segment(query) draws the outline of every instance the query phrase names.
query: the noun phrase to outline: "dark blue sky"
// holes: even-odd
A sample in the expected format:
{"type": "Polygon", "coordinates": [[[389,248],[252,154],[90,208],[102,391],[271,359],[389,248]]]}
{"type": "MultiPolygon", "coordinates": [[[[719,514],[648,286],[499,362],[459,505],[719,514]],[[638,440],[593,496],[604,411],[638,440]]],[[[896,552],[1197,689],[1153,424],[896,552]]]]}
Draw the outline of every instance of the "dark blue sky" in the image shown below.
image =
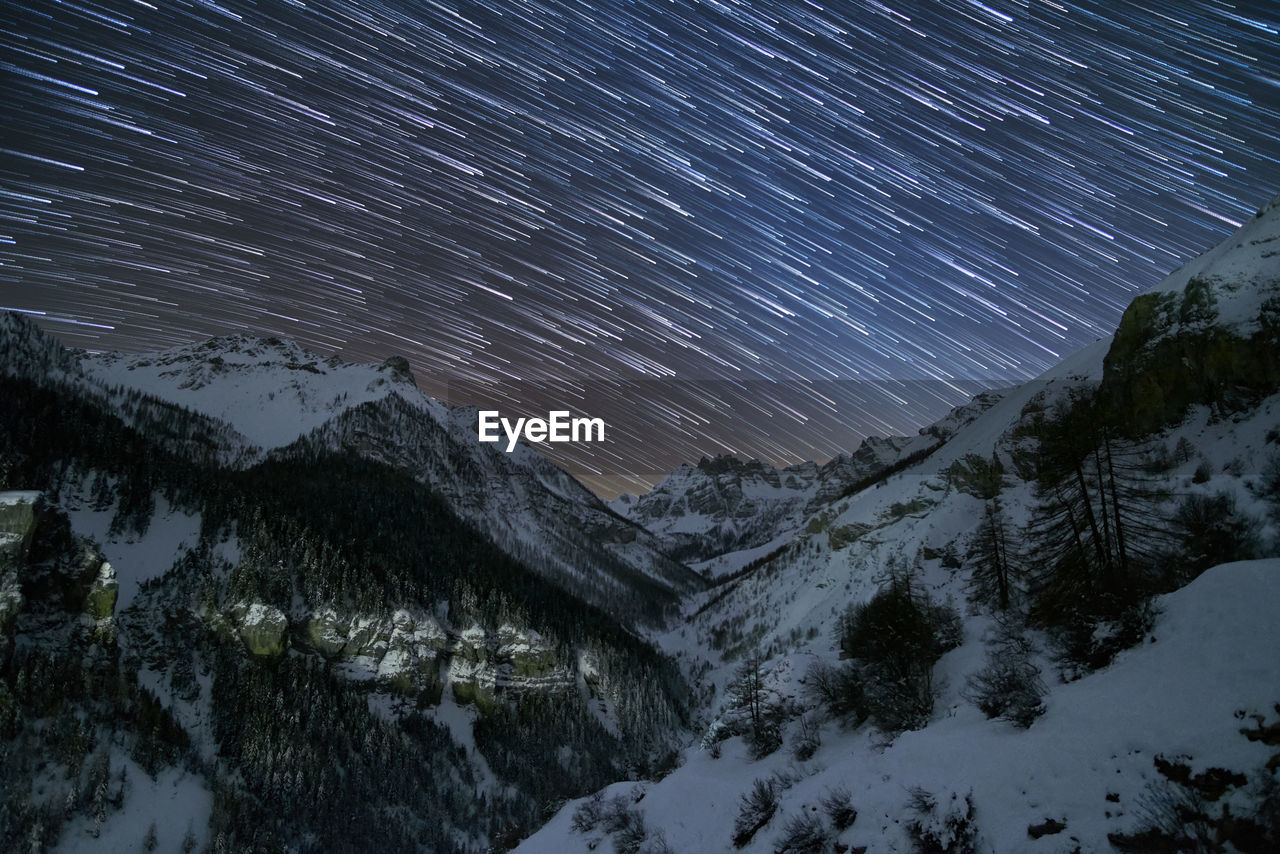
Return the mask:
{"type": "Polygon", "coordinates": [[[495,400],[574,403],[575,387],[618,429],[592,459],[602,472],[651,472],[722,449],[783,463],[848,449],[863,432],[908,429],[939,415],[976,386],[1025,380],[1113,328],[1129,298],[1226,234],[1280,188],[1280,7],[1276,3],[888,2],[271,2],[38,2],[6,4],[0,45],[4,125],[0,156],[0,306],[35,313],[44,327],[76,347],[152,350],[231,330],[280,335],[360,361],[407,355],[424,390],[462,402],[487,383],[495,400]],[[837,389],[910,380],[899,403],[844,401],[837,389]]]}

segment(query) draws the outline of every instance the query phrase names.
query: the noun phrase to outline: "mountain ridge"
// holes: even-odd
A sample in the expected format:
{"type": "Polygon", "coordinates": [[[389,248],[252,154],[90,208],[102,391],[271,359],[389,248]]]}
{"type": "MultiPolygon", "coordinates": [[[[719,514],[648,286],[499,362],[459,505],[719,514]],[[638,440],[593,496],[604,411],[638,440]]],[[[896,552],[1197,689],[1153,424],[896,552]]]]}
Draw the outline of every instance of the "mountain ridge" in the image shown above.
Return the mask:
{"type": "Polygon", "coordinates": [[[522,441],[510,455],[477,441],[474,408],[449,406],[419,392],[404,361],[394,356],[377,365],[353,365],[333,356],[321,359],[295,342],[276,337],[224,336],[151,354],[92,354],[64,350],[26,318],[11,314],[0,329],[0,345],[13,354],[5,373],[59,377],[78,389],[118,402],[119,390],[126,389],[198,413],[226,426],[220,431],[231,447],[221,455],[241,468],[262,460],[346,447],[408,473],[442,493],[460,516],[483,530],[509,553],[527,560],[536,555],[542,570],[600,605],[618,594],[636,603],[644,600],[651,621],[680,594],[701,588],[703,579],[672,559],[648,532],[617,515],[589,490],[522,441]],[[608,568],[592,574],[592,566],[608,568]]]}

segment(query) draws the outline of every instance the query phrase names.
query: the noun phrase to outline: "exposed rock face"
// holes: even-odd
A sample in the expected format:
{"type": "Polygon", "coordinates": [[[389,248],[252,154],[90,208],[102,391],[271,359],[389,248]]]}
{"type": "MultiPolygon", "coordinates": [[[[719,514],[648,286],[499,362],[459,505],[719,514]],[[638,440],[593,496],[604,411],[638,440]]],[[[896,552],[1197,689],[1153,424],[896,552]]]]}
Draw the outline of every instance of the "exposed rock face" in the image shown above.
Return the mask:
{"type": "Polygon", "coordinates": [[[25,560],[30,546],[30,541],[36,525],[37,511],[36,506],[42,494],[32,491],[0,491],[0,568],[7,562],[15,564],[25,560]]]}
{"type": "Polygon", "coordinates": [[[14,493],[0,493],[0,667],[6,665],[12,650],[17,617],[22,608],[24,601],[18,575],[18,567],[25,559],[29,544],[31,532],[34,528],[34,502],[17,501],[14,493]]]}
{"type": "Polygon", "coordinates": [[[1134,431],[1145,434],[1181,420],[1190,405],[1201,404],[1233,411],[1280,388],[1280,270],[1266,289],[1269,298],[1258,304],[1253,330],[1217,324],[1218,306],[1227,282],[1193,277],[1182,293],[1154,293],[1138,296],[1126,311],[1105,362],[1104,390],[1123,406],[1134,431]]]}
{"type": "Polygon", "coordinates": [[[8,662],[19,633],[39,643],[52,645],[85,644],[97,655],[114,656],[117,630],[114,614],[118,587],[114,569],[88,540],[73,536],[68,520],[60,510],[43,503],[39,492],[0,492],[0,665],[8,662]]]}
{"type": "Polygon", "coordinates": [[[388,374],[393,381],[412,385],[416,384],[408,360],[401,356],[390,356],[379,366],[379,370],[388,374]]]}
{"type": "Polygon", "coordinates": [[[340,654],[347,644],[347,627],[332,608],[313,615],[305,624],[303,643],[328,658],[333,658],[340,654]]]}
{"type": "Polygon", "coordinates": [[[391,616],[392,629],[377,671],[379,678],[409,678],[418,681],[434,679],[437,671],[437,657],[447,646],[447,634],[436,619],[429,616],[415,615],[401,608],[391,616]]]}
{"type": "Polygon", "coordinates": [[[482,709],[491,705],[496,697],[507,691],[523,691],[572,685],[576,677],[572,666],[559,660],[556,651],[536,632],[504,625],[494,634],[478,626],[472,626],[457,636],[446,677],[452,687],[454,698],[460,702],[473,702],[482,709]]]}
{"type": "Polygon", "coordinates": [[[232,610],[236,619],[238,636],[252,655],[264,657],[274,657],[284,653],[286,633],[289,626],[288,618],[278,609],[272,606],[260,603],[242,603],[232,610]]]}
{"type": "Polygon", "coordinates": [[[401,609],[389,615],[341,615],[331,608],[312,614],[305,619],[302,642],[328,658],[364,658],[379,661],[392,652],[401,657],[432,658],[447,646],[448,636],[436,617],[401,609]]]}
{"type": "Polygon", "coordinates": [[[103,561],[98,568],[97,574],[90,586],[86,599],[86,612],[96,620],[108,618],[113,615],[117,601],[118,585],[115,572],[110,563],[103,561]]]}
{"type": "Polygon", "coordinates": [[[92,574],[84,600],[84,611],[93,624],[93,636],[97,643],[109,646],[115,644],[117,633],[114,615],[118,591],[118,584],[114,568],[92,549],[85,548],[86,566],[89,570],[86,575],[92,574]]]}
{"type": "Polygon", "coordinates": [[[12,640],[16,627],[17,617],[24,603],[20,579],[20,567],[26,562],[37,519],[36,507],[41,493],[24,491],[0,492],[0,665],[5,664],[12,649],[12,640]]]}
{"type": "Polygon", "coordinates": [[[535,632],[504,625],[494,632],[476,624],[458,632],[437,616],[403,608],[388,614],[341,615],[332,607],[295,621],[300,627],[298,642],[337,663],[344,664],[352,678],[375,679],[386,686],[407,692],[451,684],[456,700],[490,705],[503,690],[524,690],[544,685],[571,684],[573,672],[557,659],[556,651],[535,632]]]}
{"type": "Polygon", "coordinates": [[[1125,312],[1104,363],[1102,392],[1125,416],[1129,428],[1136,433],[1148,433],[1181,420],[1190,405],[1201,404],[1228,411],[1242,408],[1280,388],[1280,200],[1278,196],[1232,238],[1171,275],[1153,290],[1134,299],[1125,312]]]}
{"type": "Polygon", "coordinates": [[[504,626],[499,629],[498,640],[497,661],[510,663],[510,676],[514,679],[541,679],[553,673],[556,667],[555,650],[545,643],[540,635],[533,631],[521,632],[510,626],[504,626]]]}

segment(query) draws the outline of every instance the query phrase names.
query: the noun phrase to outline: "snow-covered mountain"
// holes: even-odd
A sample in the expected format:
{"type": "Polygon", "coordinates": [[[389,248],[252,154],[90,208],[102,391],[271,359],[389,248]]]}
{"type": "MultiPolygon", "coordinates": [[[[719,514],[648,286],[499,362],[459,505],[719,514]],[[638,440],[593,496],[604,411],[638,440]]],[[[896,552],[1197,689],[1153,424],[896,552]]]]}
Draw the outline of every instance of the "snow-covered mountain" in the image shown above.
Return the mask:
{"type": "Polygon", "coordinates": [[[744,462],[728,455],[680,466],[641,497],[623,493],[609,507],[658,535],[669,554],[693,562],[702,562],[713,575],[724,568],[719,556],[760,547],[795,533],[802,523],[820,509],[889,471],[924,458],[945,444],[954,434],[1000,400],[1003,392],[994,390],[983,392],[914,436],[867,437],[852,454],[842,454],[821,465],[808,462],[779,469],[757,460],[744,462]]]}
{"type": "Polygon", "coordinates": [[[1151,430],[1178,421],[1193,404],[1209,405],[1221,409],[1239,408],[1269,392],[1280,380],[1280,347],[1277,343],[1280,310],[1280,201],[1274,200],[1226,241],[1179,269],[1133,301],[1124,314],[1106,361],[1105,393],[1129,413],[1129,426],[1136,430],[1151,430]]]}
{"type": "Polygon", "coordinates": [[[526,446],[509,456],[475,441],[475,414],[420,395],[401,360],[366,367],[313,356],[287,341],[233,337],[137,358],[67,352],[16,315],[0,321],[0,769],[0,839],[28,848],[231,850],[581,851],[928,852],[1275,851],[1280,844],[1280,640],[1274,619],[1280,576],[1280,198],[1225,242],[1133,301],[1115,335],[1093,343],[1029,384],[980,395],[916,436],[873,440],[827,464],[783,468],[722,458],[680,468],[648,495],[607,506],[526,446]],[[664,554],[673,548],[703,558],[704,579],[664,554]]]}
{"type": "MultiPolygon", "coordinates": [[[[1276,744],[1280,742],[1280,664],[1273,612],[1280,599],[1280,559],[1201,568],[1242,555],[1276,555],[1280,548],[1280,201],[1276,198],[1238,232],[1134,300],[1114,337],[1098,340],[1033,381],[983,399],[928,455],[828,500],[813,500],[814,469],[798,466],[789,490],[784,473],[726,461],[679,469],[649,495],[614,506],[671,537],[675,533],[747,530],[755,518],[734,519],[735,503],[754,499],[775,526],[712,561],[720,583],[689,602],[686,622],[662,638],[663,647],[685,665],[707,705],[703,737],[684,750],[682,767],[658,783],[619,783],[593,798],[574,802],[517,850],[575,852],[641,840],[655,851],[1064,851],[1269,850],[1280,838],[1276,744]],[[1163,520],[1127,542],[1162,554],[1165,591],[1193,581],[1152,601],[1134,636],[1083,668],[1062,655],[1068,632],[1017,607],[999,616],[974,588],[992,513],[1001,521],[1024,602],[1039,594],[1053,557],[1040,531],[1052,500],[1046,430],[1083,401],[1110,415],[1108,441],[1138,488],[1126,494],[1163,520]],[[817,697],[849,651],[838,642],[856,608],[904,577],[933,603],[949,605],[963,616],[957,644],[930,668],[935,699],[923,727],[899,733],[834,712],[817,697]],[[1043,712],[1026,730],[979,710],[974,678],[1002,654],[1016,628],[1026,664],[1044,681],[1043,712]],[[759,759],[743,691],[778,714],[778,749],[759,759]],[[1211,542],[1197,538],[1215,524],[1227,526],[1211,542]]],[[[1103,619],[1082,646],[1094,651],[1127,629],[1103,619]]],[[[1089,507],[1114,515],[1129,511],[1104,497],[1089,507]]]]}
{"type": "MultiPolygon", "coordinates": [[[[1081,852],[1195,850],[1275,850],[1214,848],[1211,828],[1202,848],[1170,849],[1140,839],[1127,848],[1121,839],[1156,818],[1172,817],[1182,791],[1171,778],[1194,780],[1214,797],[1205,814],[1253,815],[1259,804],[1280,721],[1274,651],[1280,644],[1280,625],[1273,616],[1280,593],[1280,559],[1220,565],[1158,603],[1162,614],[1151,642],[1128,651],[1109,669],[1050,690],[1044,715],[1024,732],[1007,722],[988,720],[965,695],[966,676],[982,666],[981,635],[941,660],[936,677],[943,685],[934,722],[891,740],[869,729],[846,730],[829,722],[820,727],[820,744],[810,761],[796,761],[790,742],[774,755],[754,761],[741,739],[730,740],[719,753],[695,747],[686,752],[683,765],[661,782],[616,782],[598,800],[607,819],[634,811],[629,827],[657,851],[786,851],[785,840],[808,841],[814,851],[942,851],[1081,852]],[[745,846],[733,845],[743,801],[758,780],[777,796],[773,812],[745,846]],[[846,803],[857,818],[840,830],[830,815],[832,803],[846,803]],[[943,843],[935,848],[920,848],[918,827],[943,843]],[[790,831],[804,820],[815,830],[798,838],[790,831]]],[[[566,854],[607,849],[610,825],[602,821],[584,831],[573,826],[586,800],[572,803],[517,849],[522,854],[566,854]]],[[[801,687],[792,676],[811,654],[791,655],[777,690],[798,695],[801,687]]],[[[1194,787],[1186,788],[1204,802],[1209,800],[1194,787]]]]}
{"type": "Polygon", "coordinates": [[[128,355],[110,352],[77,354],[84,374],[108,386],[131,388],[229,423],[251,443],[265,451],[287,446],[347,409],[400,393],[411,399],[427,414],[438,419],[445,416],[447,407],[417,392],[407,360],[393,356],[378,366],[349,364],[336,357],[320,358],[288,339],[230,335],[150,354],[128,355]]]}
{"type": "Polygon", "coordinates": [[[683,465],[668,475],[649,492],[639,497],[624,493],[609,503],[612,509],[661,536],[669,552],[691,561],[703,561],[727,552],[762,545],[776,531],[792,528],[828,477],[828,468],[809,463],[778,469],[756,460],[745,462],[726,456],[702,460],[695,466],[683,465]]]}
{"type": "Polygon", "coordinates": [[[0,318],[0,685],[0,850],[16,844],[129,851],[156,837],[165,847],[285,848],[304,837],[320,849],[471,851],[528,835],[545,805],[660,762],[688,719],[687,685],[639,633],[661,624],[686,592],[704,588],[702,578],[657,551],[651,534],[614,514],[570,477],[524,446],[509,455],[476,441],[474,411],[448,408],[418,393],[404,365],[354,366],[313,357],[288,342],[235,337],[133,358],[68,353],[20,315],[0,318]],[[298,805],[286,816],[270,812],[282,801],[298,805]]]}
{"type": "Polygon", "coordinates": [[[619,516],[577,481],[522,442],[511,454],[477,441],[475,408],[448,406],[418,391],[406,360],[393,356],[379,365],[351,365],[335,357],[320,358],[290,340],[233,335],[146,355],[64,353],[30,324],[11,314],[0,327],[0,344],[16,353],[9,369],[47,377],[52,366],[77,387],[117,399],[126,391],[188,409],[221,425],[217,432],[236,447],[224,453],[242,467],[267,458],[283,458],[328,449],[350,451],[407,472],[446,498],[454,512],[484,532],[510,554],[530,563],[556,582],[622,618],[653,621],[681,595],[703,588],[702,578],[668,556],[663,544],[641,527],[619,516]]]}

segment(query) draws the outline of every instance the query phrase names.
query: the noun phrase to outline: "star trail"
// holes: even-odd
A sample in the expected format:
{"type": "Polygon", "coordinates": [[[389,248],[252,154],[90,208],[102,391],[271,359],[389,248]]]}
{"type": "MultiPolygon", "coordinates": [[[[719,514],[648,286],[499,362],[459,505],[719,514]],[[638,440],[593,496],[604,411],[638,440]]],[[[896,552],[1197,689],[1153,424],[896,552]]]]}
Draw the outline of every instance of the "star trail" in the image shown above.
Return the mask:
{"type": "Polygon", "coordinates": [[[8,2],[0,49],[0,307],[26,312],[68,344],[89,349],[152,350],[231,332],[289,336],[322,353],[365,362],[406,355],[424,391],[460,403],[498,403],[515,414],[554,403],[607,418],[611,442],[567,452],[570,469],[605,492],[707,453],[728,451],[784,464],[850,450],[864,433],[913,431],[981,387],[1024,381],[1111,330],[1131,297],[1222,238],[1280,189],[1280,13],[1277,3],[977,2],[635,0],[631,2],[169,2],[8,2]]]}

